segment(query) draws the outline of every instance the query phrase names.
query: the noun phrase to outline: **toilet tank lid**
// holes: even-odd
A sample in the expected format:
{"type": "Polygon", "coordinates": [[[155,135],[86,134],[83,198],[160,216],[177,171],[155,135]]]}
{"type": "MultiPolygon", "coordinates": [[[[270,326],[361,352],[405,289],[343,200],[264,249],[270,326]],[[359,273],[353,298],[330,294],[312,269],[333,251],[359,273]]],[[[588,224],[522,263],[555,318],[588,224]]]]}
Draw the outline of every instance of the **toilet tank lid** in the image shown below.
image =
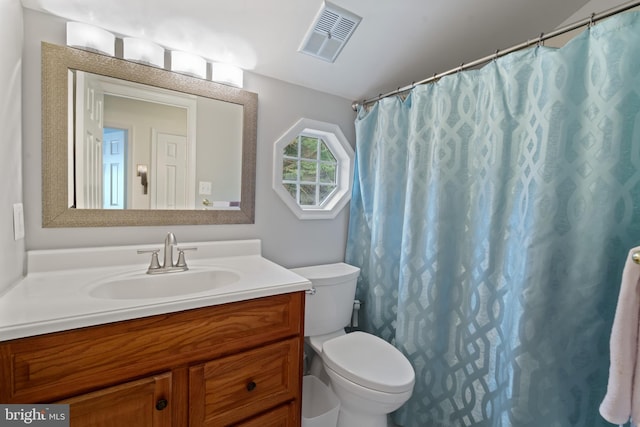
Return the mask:
{"type": "Polygon", "coordinates": [[[315,285],[322,285],[351,279],[357,277],[360,271],[360,268],[344,263],[334,263],[329,264],[310,266],[290,269],[291,271],[311,281],[315,285]]]}
{"type": "Polygon", "coordinates": [[[357,331],[329,340],[323,344],[323,352],[322,359],[326,366],[347,379],[366,388],[389,393],[403,393],[412,389],[415,381],[415,371],[406,357],[396,348],[384,340],[374,335],[357,331]]]}

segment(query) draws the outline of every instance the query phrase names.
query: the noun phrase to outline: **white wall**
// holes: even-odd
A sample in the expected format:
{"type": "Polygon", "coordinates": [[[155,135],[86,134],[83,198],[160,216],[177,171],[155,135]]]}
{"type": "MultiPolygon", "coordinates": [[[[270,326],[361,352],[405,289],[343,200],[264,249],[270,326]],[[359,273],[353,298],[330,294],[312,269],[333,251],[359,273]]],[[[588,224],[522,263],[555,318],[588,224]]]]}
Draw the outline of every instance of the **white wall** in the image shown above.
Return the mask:
{"type": "Polygon", "coordinates": [[[24,253],[25,243],[24,239],[15,242],[13,232],[13,204],[22,202],[22,170],[21,166],[22,154],[21,112],[22,30],[22,8],[19,0],[0,0],[0,38],[3,42],[3,49],[0,55],[0,128],[3,134],[0,144],[0,180],[1,184],[0,197],[0,294],[22,276],[24,267],[24,253]]]}
{"type": "Polygon", "coordinates": [[[42,229],[41,213],[41,140],[40,41],[61,44],[65,43],[65,21],[25,8],[24,13],[25,33],[23,87],[24,99],[24,194],[26,207],[27,249],[99,246],[126,244],[161,243],[167,231],[173,231],[180,242],[256,238],[263,241],[263,253],[266,257],[287,267],[344,260],[348,217],[348,206],[333,220],[299,221],[289,210],[271,188],[273,143],[301,117],[338,124],[351,143],[355,142],[354,113],[351,109],[351,101],[250,73],[245,74],[245,88],[259,94],[258,121],[256,203],[256,219],[254,225],[231,225],[93,228],[42,229]]]}

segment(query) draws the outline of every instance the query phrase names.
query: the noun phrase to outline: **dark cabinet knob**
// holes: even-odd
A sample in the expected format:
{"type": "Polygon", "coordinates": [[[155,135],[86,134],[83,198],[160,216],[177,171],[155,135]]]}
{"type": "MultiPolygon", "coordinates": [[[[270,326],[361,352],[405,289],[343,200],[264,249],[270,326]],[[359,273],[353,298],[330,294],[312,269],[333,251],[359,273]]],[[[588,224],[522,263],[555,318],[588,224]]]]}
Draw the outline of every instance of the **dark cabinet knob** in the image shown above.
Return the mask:
{"type": "Polygon", "coordinates": [[[254,390],[257,386],[257,384],[253,381],[249,381],[251,382],[247,383],[246,387],[249,392],[254,390]]]}
{"type": "Polygon", "coordinates": [[[164,409],[168,406],[168,401],[165,399],[159,399],[156,403],[155,408],[160,411],[164,409]]]}

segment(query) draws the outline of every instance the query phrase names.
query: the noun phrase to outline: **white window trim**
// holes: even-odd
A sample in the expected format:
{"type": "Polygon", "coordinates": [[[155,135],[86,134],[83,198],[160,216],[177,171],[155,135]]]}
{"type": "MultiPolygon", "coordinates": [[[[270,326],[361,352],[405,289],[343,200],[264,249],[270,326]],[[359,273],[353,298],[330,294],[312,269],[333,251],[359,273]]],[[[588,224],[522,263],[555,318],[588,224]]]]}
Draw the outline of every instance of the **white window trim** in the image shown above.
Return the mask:
{"type": "Polygon", "coordinates": [[[302,118],[289,129],[274,143],[273,179],[272,186],[274,190],[299,219],[334,219],[350,200],[353,181],[354,157],[354,152],[350,144],[338,126],[334,124],[302,118]],[[336,172],[337,187],[329,198],[320,206],[300,206],[283,186],[282,179],[282,174],[284,163],[284,148],[300,134],[322,138],[333,154],[338,164],[336,172]]]}

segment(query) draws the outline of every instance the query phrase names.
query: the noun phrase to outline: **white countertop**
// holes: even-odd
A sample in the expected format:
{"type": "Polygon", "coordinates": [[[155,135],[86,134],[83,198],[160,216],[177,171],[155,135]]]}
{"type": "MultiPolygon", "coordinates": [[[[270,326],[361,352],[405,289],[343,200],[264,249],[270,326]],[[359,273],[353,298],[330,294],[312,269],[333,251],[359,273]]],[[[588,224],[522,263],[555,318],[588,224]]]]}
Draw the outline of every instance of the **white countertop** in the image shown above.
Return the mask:
{"type": "MultiPolygon", "coordinates": [[[[209,268],[219,268],[237,273],[240,278],[236,282],[201,292],[163,298],[125,299],[115,299],[92,297],[89,292],[99,283],[124,275],[144,273],[148,267],[150,254],[138,255],[137,249],[159,248],[163,245],[148,245],[38,251],[28,252],[28,274],[0,297],[0,341],[161,314],[311,289],[311,283],[304,278],[262,257],[259,239],[239,241],[186,243],[178,245],[184,247],[198,247],[198,251],[185,253],[191,272],[209,268]]],[[[177,279],[188,280],[189,272],[168,273],[177,279]]]]}

